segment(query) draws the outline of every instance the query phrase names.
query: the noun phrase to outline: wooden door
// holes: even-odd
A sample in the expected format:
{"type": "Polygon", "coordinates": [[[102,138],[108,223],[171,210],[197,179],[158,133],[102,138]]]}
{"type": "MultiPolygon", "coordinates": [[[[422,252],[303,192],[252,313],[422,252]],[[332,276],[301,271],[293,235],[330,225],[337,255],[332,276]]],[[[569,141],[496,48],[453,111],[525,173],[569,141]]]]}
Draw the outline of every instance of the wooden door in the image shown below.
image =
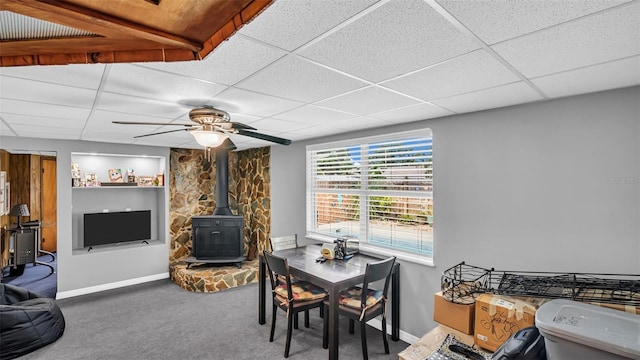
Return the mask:
{"type": "Polygon", "coordinates": [[[42,158],[42,170],[41,193],[42,199],[41,203],[42,215],[42,242],[41,249],[47,251],[52,252],[56,252],[57,248],[57,193],[56,158],[42,158]]]}

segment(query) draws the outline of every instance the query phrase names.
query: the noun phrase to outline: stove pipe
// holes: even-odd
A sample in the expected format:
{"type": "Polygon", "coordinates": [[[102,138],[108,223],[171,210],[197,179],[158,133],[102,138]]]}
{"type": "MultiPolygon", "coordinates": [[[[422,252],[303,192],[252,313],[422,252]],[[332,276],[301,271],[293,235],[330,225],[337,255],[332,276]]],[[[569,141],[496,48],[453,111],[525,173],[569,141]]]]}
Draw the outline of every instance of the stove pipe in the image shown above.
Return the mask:
{"type": "Polygon", "coordinates": [[[213,215],[233,215],[228,205],[228,155],[229,148],[224,144],[219,147],[215,153],[216,169],[216,188],[215,192],[216,202],[216,206],[213,212],[213,215]]]}

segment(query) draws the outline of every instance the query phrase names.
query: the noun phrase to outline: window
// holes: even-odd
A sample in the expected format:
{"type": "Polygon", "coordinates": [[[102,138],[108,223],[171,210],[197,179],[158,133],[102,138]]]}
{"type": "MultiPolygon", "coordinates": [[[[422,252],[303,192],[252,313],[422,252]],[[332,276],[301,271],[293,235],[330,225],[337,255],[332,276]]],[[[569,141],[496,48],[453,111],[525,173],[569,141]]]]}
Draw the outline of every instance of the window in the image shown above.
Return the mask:
{"type": "Polygon", "coordinates": [[[307,147],[307,231],[309,237],[353,237],[372,246],[388,249],[394,252],[401,251],[433,258],[433,220],[432,135],[429,129],[342,142],[317,145],[307,147]]]}

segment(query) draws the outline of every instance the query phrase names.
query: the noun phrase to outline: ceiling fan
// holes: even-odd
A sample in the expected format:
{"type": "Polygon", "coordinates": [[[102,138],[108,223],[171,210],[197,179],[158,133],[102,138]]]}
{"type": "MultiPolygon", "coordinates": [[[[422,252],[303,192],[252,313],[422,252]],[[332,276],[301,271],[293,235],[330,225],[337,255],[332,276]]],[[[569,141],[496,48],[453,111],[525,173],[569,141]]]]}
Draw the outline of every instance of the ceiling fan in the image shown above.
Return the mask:
{"type": "Polygon", "coordinates": [[[245,124],[230,121],[230,117],[228,113],[210,106],[203,106],[189,110],[189,118],[196,124],[141,122],[111,121],[116,124],[143,125],[180,126],[185,128],[134,136],[134,138],[138,138],[181,131],[187,131],[191,133],[199,144],[208,148],[218,147],[229,139],[228,134],[237,134],[285,145],[291,144],[291,140],[264,134],[253,131],[257,129],[245,124]]]}

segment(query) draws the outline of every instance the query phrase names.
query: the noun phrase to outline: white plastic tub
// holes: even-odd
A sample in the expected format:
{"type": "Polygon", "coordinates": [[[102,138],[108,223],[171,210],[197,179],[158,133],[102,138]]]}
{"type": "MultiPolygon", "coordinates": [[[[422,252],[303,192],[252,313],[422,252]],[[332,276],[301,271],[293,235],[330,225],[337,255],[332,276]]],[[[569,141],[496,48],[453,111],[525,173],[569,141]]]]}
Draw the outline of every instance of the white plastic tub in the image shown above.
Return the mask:
{"type": "Polygon", "coordinates": [[[537,310],[535,318],[535,325],[545,339],[545,343],[548,360],[580,359],[640,359],[640,315],[633,314],[570,300],[558,299],[544,304],[537,310]]]}

